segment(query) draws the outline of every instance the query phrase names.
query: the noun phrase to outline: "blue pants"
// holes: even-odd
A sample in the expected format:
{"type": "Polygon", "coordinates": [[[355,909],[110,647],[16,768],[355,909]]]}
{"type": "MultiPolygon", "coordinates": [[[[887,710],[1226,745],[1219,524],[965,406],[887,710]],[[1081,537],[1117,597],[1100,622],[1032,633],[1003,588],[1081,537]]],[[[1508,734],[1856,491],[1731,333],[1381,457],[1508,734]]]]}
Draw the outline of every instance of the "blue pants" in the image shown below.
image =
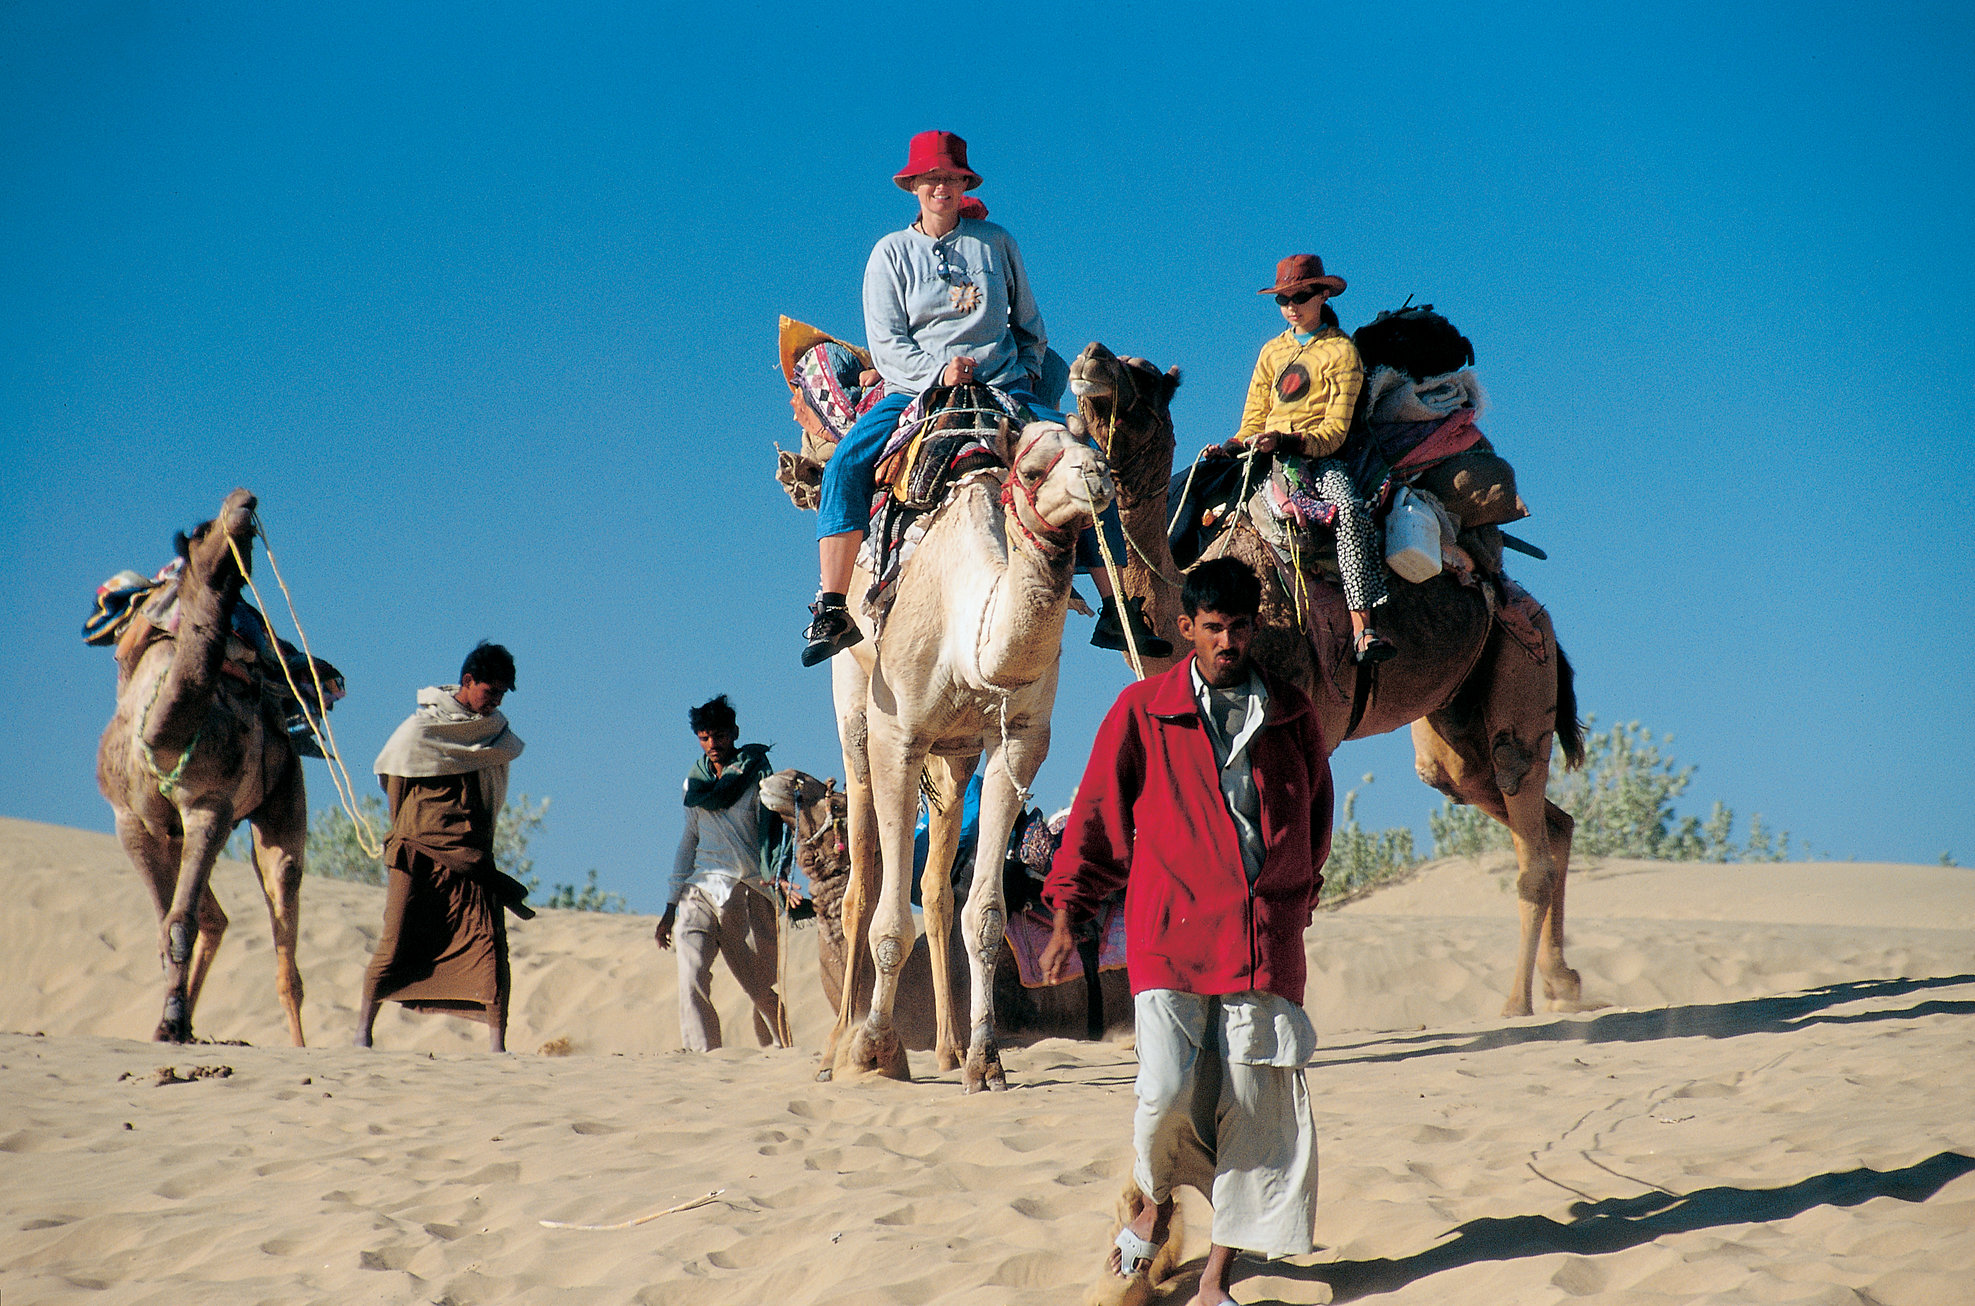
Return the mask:
{"type": "MultiPolygon", "coordinates": [[[[875,487],[875,466],[907,406],[917,396],[889,393],[858,419],[826,463],[820,489],[817,535],[820,539],[850,531],[865,534],[870,518],[870,506],[875,487]]],[[[1102,556],[1093,530],[1087,528],[1079,536],[1075,560],[1079,571],[1089,572],[1101,567],[1102,556]]],[[[1024,388],[1007,389],[1006,393],[1019,404],[1026,405],[1038,420],[1062,422],[1065,414],[1046,406],[1024,388]]],[[[1125,543],[1115,504],[1099,518],[1116,559],[1123,566],[1125,543]]]]}

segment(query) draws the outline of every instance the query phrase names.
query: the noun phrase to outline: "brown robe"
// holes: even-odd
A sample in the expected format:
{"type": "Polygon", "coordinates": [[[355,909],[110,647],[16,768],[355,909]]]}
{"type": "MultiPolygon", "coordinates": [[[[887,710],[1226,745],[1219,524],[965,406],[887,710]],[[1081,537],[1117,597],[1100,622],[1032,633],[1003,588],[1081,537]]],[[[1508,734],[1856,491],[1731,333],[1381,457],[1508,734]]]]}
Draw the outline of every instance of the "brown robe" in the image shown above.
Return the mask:
{"type": "Polygon", "coordinates": [[[393,821],[384,852],[389,882],[383,930],[366,975],[366,986],[379,999],[392,999],[414,1010],[442,1012],[497,1025],[503,1024],[510,988],[509,960],[502,904],[524,887],[496,869],[492,858],[494,815],[488,808],[477,771],[447,776],[419,778],[380,776],[389,797],[393,821]]]}

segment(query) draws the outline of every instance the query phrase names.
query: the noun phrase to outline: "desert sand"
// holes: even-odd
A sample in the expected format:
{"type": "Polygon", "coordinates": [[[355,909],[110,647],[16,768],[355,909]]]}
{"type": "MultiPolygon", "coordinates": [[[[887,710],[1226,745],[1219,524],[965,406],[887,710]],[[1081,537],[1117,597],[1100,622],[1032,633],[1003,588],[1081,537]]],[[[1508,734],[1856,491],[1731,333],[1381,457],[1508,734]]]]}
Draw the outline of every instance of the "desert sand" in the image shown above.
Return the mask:
{"type": "MultiPolygon", "coordinates": [[[[814,980],[814,932],[795,931],[790,962],[795,1049],[679,1053],[673,959],[651,945],[652,918],[548,912],[513,927],[515,1056],[487,1055],[482,1026],[384,1008],[374,1052],[349,1047],[358,980],[381,919],[382,890],[311,878],[303,893],[306,1049],[284,1047],[265,911],[249,868],[222,862],[214,885],[234,923],[196,1015],[197,1046],[148,1043],[159,1009],[155,919],[147,895],[110,836],[0,818],[0,880],[11,902],[0,961],[0,1302],[539,1303],[1076,1303],[1099,1270],[1113,1200],[1128,1170],[1133,1056],[1127,1044],[1048,1041],[1006,1052],[1011,1092],[970,1097],[915,1053],[916,1082],[812,1082],[829,1011],[814,980]],[[622,1223],[717,1190],[710,1203],[616,1230],[549,1229],[541,1222],[622,1223]]],[[[1317,1255],[1291,1262],[1238,1262],[1239,1302],[1788,1303],[1929,1306],[1975,1302],[1975,870],[1870,864],[1715,866],[1613,862],[1573,870],[1568,952],[1598,1010],[1501,1020],[1516,908],[1504,864],[1452,860],[1318,918],[1309,933],[1309,1009],[1324,1041],[1310,1079],[1323,1143],[1317,1255]]],[[[749,1043],[744,1002],[721,974],[728,1040],[749,1043]]],[[[1206,1251],[1206,1208],[1188,1198],[1190,1271],[1206,1251]]],[[[1195,1286],[1183,1271],[1154,1300],[1183,1303],[1195,1286]]]]}

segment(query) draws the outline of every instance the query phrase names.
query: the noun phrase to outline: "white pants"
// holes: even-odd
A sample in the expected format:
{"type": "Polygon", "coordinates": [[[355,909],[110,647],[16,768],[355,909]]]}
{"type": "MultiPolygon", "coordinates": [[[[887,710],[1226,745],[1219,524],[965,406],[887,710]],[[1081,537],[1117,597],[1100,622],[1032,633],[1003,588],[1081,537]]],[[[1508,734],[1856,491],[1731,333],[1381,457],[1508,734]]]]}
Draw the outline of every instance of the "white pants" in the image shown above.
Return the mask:
{"type": "Polygon", "coordinates": [[[1134,1179],[1152,1201],[1165,1202],[1179,1184],[1192,1185],[1210,1200],[1214,1213],[1212,1240],[1217,1244],[1274,1257],[1311,1254],[1317,1189],[1317,1153],[1314,1123],[1303,1069],[1314,1055],[1315,1033],[1301,1008],[1274,994],[1255,992],[1209,997],[1170,990],[1148,990],[1135,997],[1137,1052],[1134,1179]]]}
{"type": "Polygon", "coordinates": [[[680,901],[675,930],[682,1046],[690,1051],[707,1051],[722,1047],[721,1024],[711,996],[712,969],[716,956],[724,957],[737,982],[752,1001],[755,1039],[763,1047],[779,1042],[775,1032],[780,1019],[780,1000],[775,988],[778,965],[776,908],[763,892],[736,883],[724,905],[716,904],[698,885],[687,888],[680,901]]]}

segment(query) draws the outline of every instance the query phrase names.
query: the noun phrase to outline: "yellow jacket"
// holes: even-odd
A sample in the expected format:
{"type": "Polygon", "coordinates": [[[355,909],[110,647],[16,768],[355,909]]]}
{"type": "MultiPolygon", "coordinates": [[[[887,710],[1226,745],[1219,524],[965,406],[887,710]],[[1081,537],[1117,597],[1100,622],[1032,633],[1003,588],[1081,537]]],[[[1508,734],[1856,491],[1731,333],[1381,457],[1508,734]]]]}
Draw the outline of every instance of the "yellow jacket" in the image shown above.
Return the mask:
{"type": "Polygon", "coordinates": [[[1306,456],[1327,458],[1344,446],[1364,380],[1361,359],[1351,339],[1336,327],[1323,327],[1307,344],[1299,345],[1287,329],[1264,345],[1251,381],[1237,437],[1245,439],[1267,431],[1299,436],[1306,456]]]}

